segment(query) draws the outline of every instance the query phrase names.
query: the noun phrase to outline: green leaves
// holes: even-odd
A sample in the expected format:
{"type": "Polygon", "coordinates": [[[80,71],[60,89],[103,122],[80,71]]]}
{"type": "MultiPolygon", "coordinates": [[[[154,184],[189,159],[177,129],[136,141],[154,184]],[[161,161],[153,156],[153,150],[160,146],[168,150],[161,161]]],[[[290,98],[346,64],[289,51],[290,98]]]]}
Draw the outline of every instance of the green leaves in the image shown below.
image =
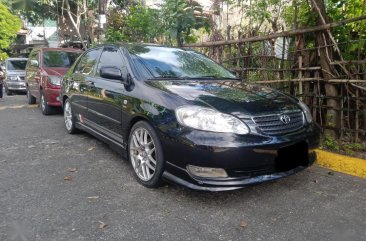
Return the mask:
{"type": "Polygon", "coordinates": [[[126,11],[121,11],[117,9],[111,12],[108,17],[108,25],[106,33],[106,40],[109,42],[119,42],[123,41],[132,42],[150,42],[161,34],[162,30],[162,25],[160,21],[160,17],[158,11],[153,9],[143,7],[140,5],[129,6],[128,14],[126,11]]]}
{"type": "MultiPolygon", "coordinates": [[[[361,57],[365,55],[366,44],[364,40],[366,37],[366,21],[359,21],[331,29],[332,33],[342,52],[345,59],[348,60],[358,59],[359,53],[361,57]]],[[[366,14],[366,6],[364,6],[364,0],[354,0],[350,1],[344,0],[328,0],[324,2],[326,10],[327,18],[329,22],[336,22],[347,19],[361,16],[366,14]]],[[[307,27],[316,25],[317,15],[312,10],[309,2],[297,0],[293,0],[297,5],[288,5],[285,10],[284,18],[287,26],[292,26],[295,10],[298,11],[297,17],[298,27],[307,27]]],[[[314,38],[310,35],[307,35],[308,38],[314,38]]],[[[313,41],[307,41],[308,43],[313,41]]]]}
{"type": "Polygon", "coordinates": [[[10,13],[6,6],[1,3],[0,4],[0,60],[3,60],[8,57],[6,52],[15,37],[17,32],[20,28],[21,26],[21,22],[19,18],[10,13]]]}
{"type": "Polygon", "coordinates": [[[108,25],[106,33],[106,40],[110,42],[126,41],[131,42],[150,42],[159,39],[163,41],[169,39],[171,44],[177,44],[180,46],[185,42],[194,42],[198,39],[193,35],[193,30],[204,28],[208,31],[209,29],[209,21],[203,14],[202,6],[195,1],[177,0],[165,0],[161,9],[153,9],[142,6],[138,4],[132,3],[126,5],[126,1],[118,0],[113,1],[119,1],[120,7],[109,12],[108,25]]]}
{"type": "Polygon", "coordinates": [[[205,28],[208,29],[209,23],[208,19],[203,15],[203,11],[202,7],[199,3],[195,1],[177,0],[166,0],[162,7],[163,16],[165,16],[164,20],[164,24],[167,34],[170,38],[175,39],[178,46],[182,46],[184,41],[189,42],[195,41],[197,39],[193,36],[192,29],[197,30],[201,28],[205,28]]]}

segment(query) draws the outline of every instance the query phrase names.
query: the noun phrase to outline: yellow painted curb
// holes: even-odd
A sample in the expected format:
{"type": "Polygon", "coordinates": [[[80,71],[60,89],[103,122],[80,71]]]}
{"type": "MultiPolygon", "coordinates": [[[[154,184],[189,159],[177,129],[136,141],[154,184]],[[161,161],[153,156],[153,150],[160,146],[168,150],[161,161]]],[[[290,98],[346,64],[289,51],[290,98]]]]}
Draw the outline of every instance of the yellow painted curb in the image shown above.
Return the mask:
{"type": "Polygon", "coordinates": [[[359,177],[366,178],[366,160],[347,156],[342,155],[329,152],[322,150],[317,149],[316,151],[317,155],[317,162],[316,162],[319,166],[327,168],[335,171],[344,173],[359,177]]]}

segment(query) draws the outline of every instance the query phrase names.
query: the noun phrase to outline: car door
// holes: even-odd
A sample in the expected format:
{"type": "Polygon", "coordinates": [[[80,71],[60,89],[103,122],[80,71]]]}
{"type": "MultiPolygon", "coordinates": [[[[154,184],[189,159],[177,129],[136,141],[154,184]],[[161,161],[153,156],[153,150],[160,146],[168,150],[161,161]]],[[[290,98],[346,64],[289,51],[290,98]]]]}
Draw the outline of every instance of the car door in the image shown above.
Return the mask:
{"type": "Polygon", "coordinates": [[[69,82],[68,86],[70,86],[69,95],[74,113],[76,113],[79,120],[83,123],[88,118],[87,104],[88,92],[90,89],[90,84],[96,69],[97,63],[99,59],[102,49],[102,47],[98,48],[95,48],[88,51],[83,54],[78,61],[78,62],[73,70],[73,73],[68,77],[67,81],[69,82]]]}
{"type": "Polygon", "coordinates": [[[39,59],[40,54],[40,50],[35,50],[30,54],[26,68],[26,82],[28,86],[29,92],[30,90],[31,95],[38,99],[39,99],[39,83],[41,79],[41,75],[39,66],[40,64],[40,57],[39,59]]]}
{"type": "Polygon", "coordinates": [[[120,143],[122,140],[122,131],[121,127],[122,119],[122,101],[125,90],[121,80],[115,80],[103,78],[100,75],[100,69],[104,67],[114,67],[119,69],[123,72],[125,72],[126,66],[124,61],[118,48],[113,46],[106,46],[103,50],[98,64],[96,73],[88,93],[88,116],[90,121],[102,132],[120,143]]]}

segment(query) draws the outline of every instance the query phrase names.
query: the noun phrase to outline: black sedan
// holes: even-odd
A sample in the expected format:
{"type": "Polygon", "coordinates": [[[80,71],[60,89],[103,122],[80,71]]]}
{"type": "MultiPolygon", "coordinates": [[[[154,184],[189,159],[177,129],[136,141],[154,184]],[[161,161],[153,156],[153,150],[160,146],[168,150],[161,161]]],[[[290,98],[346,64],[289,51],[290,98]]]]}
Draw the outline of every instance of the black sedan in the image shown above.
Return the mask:
{"type": "Polygon", "coordinates": [[[251,184],[281,178],[302,170],[311,165],[316,159],[315,149],[319,143],[320,129],[313,121],[308,107],[302,102],[295,98],[266,87],[248,84],[237,79],[232,73],[205,56],[194,51],[160,46],[139,44],[109,44],[95,47],[88,50],[78,59],[63,79],[61,97],[63,101],[65,124],[68,133],[74,133],[78,130],[84,130],[106,142],[131,162],[136,179],[146,187],[156,187],[164,180],[180,184],[193,189],[215,191],[236,189],[251,184]]]}

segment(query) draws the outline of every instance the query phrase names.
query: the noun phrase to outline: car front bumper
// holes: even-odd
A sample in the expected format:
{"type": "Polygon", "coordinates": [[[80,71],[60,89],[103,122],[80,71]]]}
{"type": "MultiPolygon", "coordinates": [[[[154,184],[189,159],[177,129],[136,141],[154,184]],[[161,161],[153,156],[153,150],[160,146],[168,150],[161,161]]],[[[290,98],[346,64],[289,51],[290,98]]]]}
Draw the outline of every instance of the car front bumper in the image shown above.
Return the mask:
{"type": "Polygon", "coordinates": [[[163,177],[168,181],[174,182],[189,188],[199,190],[214,191],[218,191],[238,189],[248,185],[278,179],[293,174],[302,170],[313,164],[316,159],[315,149],[319,146],[320,132],[320,128],[315,124],[310,124],[306,128],[290,134],[277,137],[250,135],[243,136],[232,134],[203,132],[196,130],[191,130],[186,132],[173,134],[161,133],[161,138],[164,149],[164,154],[166,162],[163,177]],[[187,165],[192,165],[201,167],[220,168],[224,169],[229,177],[215,177],[205,178],[192,175],[187,169],[187,165]],[[289,166],[284,168],[281,166],[284,159],[289,166]]]}
{"type": "Polygon", "coordinates": [[[48,105],[50,106],[61,107],[60,94],[61,89],[44,88],[44,94],[46,98],[47,102],[48,105]]]}
{"type": "Polygon", "coordinates": [[[6,82],[5,85],[8,90],[14,91],[18,91],[25,92],[27,91],[25,82],[6,82]]]}

